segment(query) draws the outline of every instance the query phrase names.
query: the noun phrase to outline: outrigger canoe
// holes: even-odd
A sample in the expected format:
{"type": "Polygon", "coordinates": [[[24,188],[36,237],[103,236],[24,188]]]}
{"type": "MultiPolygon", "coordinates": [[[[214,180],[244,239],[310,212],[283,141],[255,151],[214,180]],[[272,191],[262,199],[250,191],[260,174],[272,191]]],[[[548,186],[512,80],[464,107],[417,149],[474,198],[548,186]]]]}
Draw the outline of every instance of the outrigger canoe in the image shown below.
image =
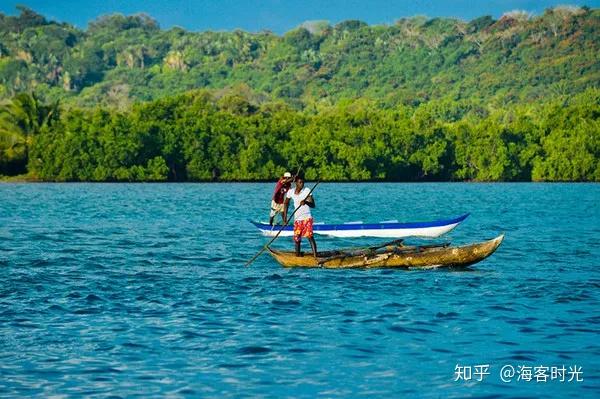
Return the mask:
{"type": "Polygon", "coordinates": [[[293,251],[284,251],[268,248],[270,253],[276,261],[285,267],[296,267],[351,268],[400,268],[405,269],[418,268],[465,267],[481,261],[491,255],[500,245],[505,235],[501,235],[491,240],[473,244],[452,247],[449,243],[443,244],[416,246],[404,246],[401,240],[374,247],[319,252],[317,258],[307,252],[298,258],[293,251]]]}
{"type": "MultiPolygon", "coordinates": [[[[449,232],[468,217],[469,213],[453,219],[441,220],[426,222],[422,222],[400,223],[396,221],[389,221],[377,223],[371,223],[353,222],[341,224],[329,224],[315,223],[312,231],[316,234],[347,238],[354,237],[370,237],[391,238],[422,237],[434,238],[449,232]]],[[[249,221],[258,228],[263,235],[272,237],[276,235],[283,226],[277,225],[272,226],[267,223],[249,221]]],[[[293,226],[289,225],[282,228],[281,236],[293,236],[293,226]]]]}

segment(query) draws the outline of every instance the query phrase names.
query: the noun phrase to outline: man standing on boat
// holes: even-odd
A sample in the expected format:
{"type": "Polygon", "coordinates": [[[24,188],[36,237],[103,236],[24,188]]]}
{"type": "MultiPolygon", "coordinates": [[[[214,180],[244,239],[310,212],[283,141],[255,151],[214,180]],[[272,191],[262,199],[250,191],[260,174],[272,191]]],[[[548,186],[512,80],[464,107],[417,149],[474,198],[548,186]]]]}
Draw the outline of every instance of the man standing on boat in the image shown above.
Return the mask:
{"type": "Polygon", "coordinates": [[[276,184],[272,198],[271,204],[270,217],[269,223],[272,227],[276,215],[281,213],[284,224],[285,223],[284,208],[284,201],[287,193],[291,186],[292,176],[290,172],[285,172],[283,176],[280,178],[276,184]]]}
{"type": "Polygon", "coordinates": [[[302,237],[306,237],[310,243],[314,256],[317,257],[317,247],[313,235],[313,220],[310,209],[315,207],[315,201],[311,194],[311,190],[304,186],[304,178],[300,176],[296,176],[294,190],[289,190],[286,195],[285,201],[283,205],[283,215],[284,223],[287,222],[287,213],[290,199],[294,200],[294,218],[294,238],[296,256],[301,256],[300,250],[302,237]]]}

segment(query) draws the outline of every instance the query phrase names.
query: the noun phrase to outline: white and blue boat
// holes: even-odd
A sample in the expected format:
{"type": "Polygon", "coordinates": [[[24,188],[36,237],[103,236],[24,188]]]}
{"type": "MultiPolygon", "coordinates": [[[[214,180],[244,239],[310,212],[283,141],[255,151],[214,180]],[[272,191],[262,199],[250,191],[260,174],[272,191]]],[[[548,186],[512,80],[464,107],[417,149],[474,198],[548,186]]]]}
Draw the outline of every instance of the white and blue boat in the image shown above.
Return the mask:
{"type": "MultiPolygon", "coordinates": [[[[438,237],[452,230],[469,216],[468,213],[453,219],[439,220],[427,222],[415,222],[401,223],[396,220],[385,221],[376,223],[351,222],[340,224],[334,224],[314,223],[313,228],[314,234],[326,235],[336,237],[348,238],[357,237],[401,238],[408,237],[422,237],[433,238],[438,237]]],[[[249,221],[257,227],[264,236],[274,237],[282,227],[281,225],[270,226],[268,223],[249,221]]],[[[284,226],[280,236],[293,236],[293,225],[284,226]]]]}

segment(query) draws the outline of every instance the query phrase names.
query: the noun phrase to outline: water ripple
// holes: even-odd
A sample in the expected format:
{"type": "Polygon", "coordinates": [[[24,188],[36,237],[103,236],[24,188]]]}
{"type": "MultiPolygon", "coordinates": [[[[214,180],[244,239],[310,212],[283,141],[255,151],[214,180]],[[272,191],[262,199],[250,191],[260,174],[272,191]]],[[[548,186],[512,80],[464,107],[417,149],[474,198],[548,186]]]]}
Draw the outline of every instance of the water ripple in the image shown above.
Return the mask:
{"type": "MultiPolygon", "coordinates": [[[[249,268],[242,265],[267,242],[243,218],[264,219],[271,184],[116,184],[30,185],[0,184],[0,272],[0,397],[320,397],[594,397],[600,393],[594,373],[600,353],[599,279],[600,189],[599,185],[487,184],[320,184],[314,217],[334,221],[399,219],[420,221],[472,212],[472,216],[443,240],[465,243],[507,232],[506,240],[494,256],[467,271],[323,270],[283,269],[264,253],[249,268]],[[586,380],[581,384],[506,385],[495,375],[479,385],[454,382],[455,365],[490,364],[497,371],[503,365],[580,365],[586,380]]],[[[320,249],[354,245],[355,241],[318,237],[320,249]]],[[[290,248],[290,238],[280,238],[275,245],[290,248]]]]}

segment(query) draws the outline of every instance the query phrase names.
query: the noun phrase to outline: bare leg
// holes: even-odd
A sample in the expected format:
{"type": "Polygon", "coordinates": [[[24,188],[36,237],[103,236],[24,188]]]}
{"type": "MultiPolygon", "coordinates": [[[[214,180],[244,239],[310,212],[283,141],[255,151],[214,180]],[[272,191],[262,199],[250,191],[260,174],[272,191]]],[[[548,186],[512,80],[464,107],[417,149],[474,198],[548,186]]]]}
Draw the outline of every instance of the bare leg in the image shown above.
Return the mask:
{"type": "Polygon", "coordinates": [[[316,240],[315,242],[314,237],[309,237],[308,239],[310,243],[313,253],[313,254],[316,259],[317,255],[317,249],[316,240]]]}
{"type": "Polygon", "coordinates": [[[299,241],[295,241],[295,253],[297,257],[300,257],[301,255],[300,248],[301,246],[301,242],[299,241]]]}
{"type": "Polygon", "coordinates": [[[271,216],[269,220],[269,224],[272,226],[273,225],[274,217],[271,216]]]}

